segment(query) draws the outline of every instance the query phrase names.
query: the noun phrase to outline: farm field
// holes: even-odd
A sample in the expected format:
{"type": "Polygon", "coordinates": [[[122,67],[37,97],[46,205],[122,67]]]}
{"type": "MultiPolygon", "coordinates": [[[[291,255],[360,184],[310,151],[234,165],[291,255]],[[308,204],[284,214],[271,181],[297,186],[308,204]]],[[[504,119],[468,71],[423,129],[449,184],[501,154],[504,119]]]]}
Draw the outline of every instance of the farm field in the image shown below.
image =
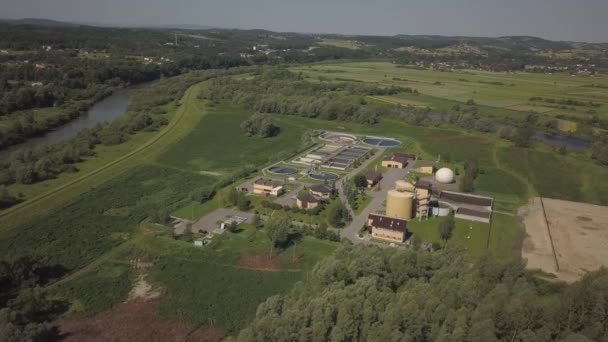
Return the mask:
{"type": "Polygon", "coordinates": [[[386,85],[397,85],[414,88],[424,95],[462,102],[472,99],[482,105],[506,109],[512,112],[533,110],[550,115],[565,113],[586,116],[589,109],[593,109],[604,118],[608,118],[608,93],[598,88],[591,87],[592,84],[608,86],[608,77],[603,76],[590,78],[584,77],[573,77],[566,74],[502,73],[473,70],[440,71],[436,70],[419,70],[411,68],[402,68],[388,62],[351,62],[345,63],[319,64],[312,66],[302,66],[293,68],[294,71],[302,72],[312,78],[322,76],[332,78],[347,78],[386,85]],[[569,106],[565,109],[537,101],[530,101],[531,96],[560,99],[567,98],[584,102],[593,102],[602,105],[596,109],[585,106],[569,106]]]}

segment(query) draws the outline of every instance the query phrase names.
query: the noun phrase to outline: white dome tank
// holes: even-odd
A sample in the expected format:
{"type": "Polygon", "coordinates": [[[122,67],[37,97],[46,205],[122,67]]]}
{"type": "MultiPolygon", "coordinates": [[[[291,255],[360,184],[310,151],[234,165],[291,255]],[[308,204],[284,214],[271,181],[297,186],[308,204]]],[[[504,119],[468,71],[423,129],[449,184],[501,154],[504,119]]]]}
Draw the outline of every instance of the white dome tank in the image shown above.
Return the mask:
{"type": "Polygon", "coordinates": [[[441,168],[436,172],[435,177],[436,181],[443,184],[449,184],[454,182],[455,178],[454,172],[451,169],[447,168],[441,168]]]}

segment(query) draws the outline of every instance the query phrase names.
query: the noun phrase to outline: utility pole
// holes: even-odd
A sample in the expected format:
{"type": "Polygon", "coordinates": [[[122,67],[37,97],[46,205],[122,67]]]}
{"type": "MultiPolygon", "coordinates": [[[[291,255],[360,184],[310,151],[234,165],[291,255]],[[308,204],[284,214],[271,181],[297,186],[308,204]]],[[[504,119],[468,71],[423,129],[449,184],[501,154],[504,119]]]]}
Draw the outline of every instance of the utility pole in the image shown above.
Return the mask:
{"type": "Polygon", "coordinates": [[[177,32],[174,32],[175,46],[178,46],[177,32]]]}

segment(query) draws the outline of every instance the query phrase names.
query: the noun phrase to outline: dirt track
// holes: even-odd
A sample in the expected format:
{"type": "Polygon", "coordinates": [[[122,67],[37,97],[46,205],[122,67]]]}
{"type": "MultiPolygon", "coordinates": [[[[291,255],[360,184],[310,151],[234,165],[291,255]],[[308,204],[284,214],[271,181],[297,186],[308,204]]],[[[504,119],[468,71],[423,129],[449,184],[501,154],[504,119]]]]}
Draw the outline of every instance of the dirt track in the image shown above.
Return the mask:
{"type": "Polygon", "coordinates": [[[528,260],[528,269],[540,269],[546,272],[555,274],[560,280],[571,281],[576,280],[586,272],[594,270],[603,265],[608,266],[608,212],[608,207],[599,206],[590,204],[543,198],[544,212],[539,198],[535,198],[521,213],[524,217],[527,235],[523,243],[522,256],[528,260]],[[554,258],[549,231],[555,251],[554,258]],[[544,223],[544,215],[546,215],[548,226],[544,223]],[[557,265],[554,261],[557,257],[557,265]]]}

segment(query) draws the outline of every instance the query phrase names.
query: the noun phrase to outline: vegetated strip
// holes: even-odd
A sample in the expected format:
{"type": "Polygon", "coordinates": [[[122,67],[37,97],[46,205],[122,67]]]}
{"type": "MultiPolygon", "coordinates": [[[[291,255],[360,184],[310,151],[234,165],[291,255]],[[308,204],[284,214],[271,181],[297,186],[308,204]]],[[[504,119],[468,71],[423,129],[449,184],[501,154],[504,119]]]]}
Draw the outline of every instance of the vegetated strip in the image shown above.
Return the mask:
{"type": "Polygon", "coordinates": [[[548,219],[547,218],[543,200],[542,197],[539,197],[541,204],[543,215],[549,236],[553,254],[556,266],[557,273],[558,271],[559,273],[560,268],[558,260],[554,243],[551,232],[548,219]]]}
{"type": "MultiPolygon", "coordinates": [[[[199,84],[189,88],[183,99],[180,107],[176,112],[176,117],[171,121],[167,127],[148,141],[127,154],[103,166],[67,183],[61,185],[45,193],[39,195],[20,204],[18,204],[0,213],[0,217],[5,217],[11,214],[17,214],[22,210],[30,207],[40,201],[58,193],[63,190],[86,180],[112,167],[120,164],[131,159],[155,144],[168,134],[174,130],[186,115],[189,111],[186,109],[191,105],[193,100],[196,100],[196,95],[199,84]]],[[[114,172],[108,179],[119,174],[114,172]]],[[[128,165],[129,168],[135,165],[128,165]]],[[[105,178],[102,182],[106,180],[105,178]]]]}

